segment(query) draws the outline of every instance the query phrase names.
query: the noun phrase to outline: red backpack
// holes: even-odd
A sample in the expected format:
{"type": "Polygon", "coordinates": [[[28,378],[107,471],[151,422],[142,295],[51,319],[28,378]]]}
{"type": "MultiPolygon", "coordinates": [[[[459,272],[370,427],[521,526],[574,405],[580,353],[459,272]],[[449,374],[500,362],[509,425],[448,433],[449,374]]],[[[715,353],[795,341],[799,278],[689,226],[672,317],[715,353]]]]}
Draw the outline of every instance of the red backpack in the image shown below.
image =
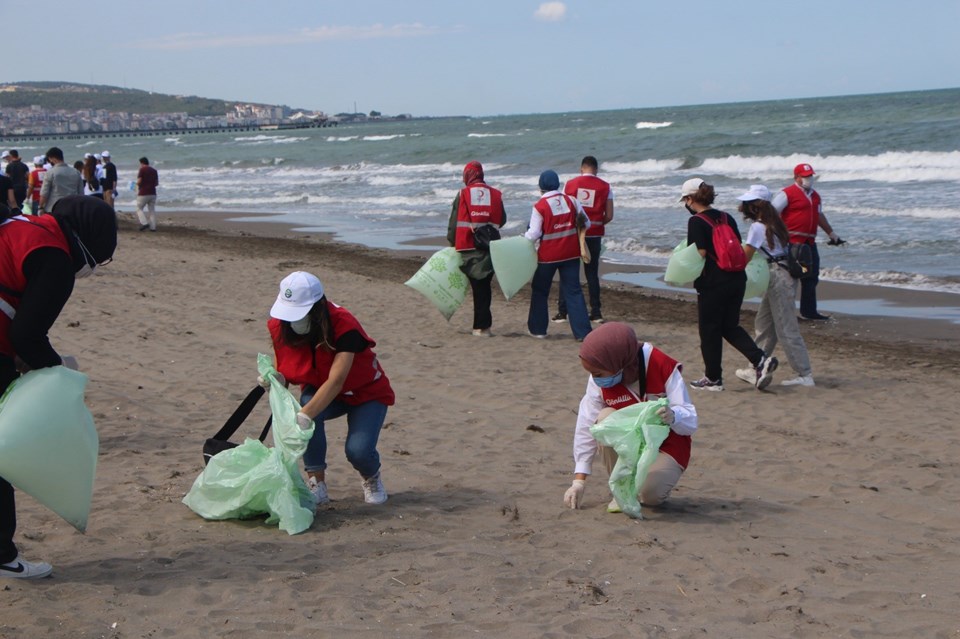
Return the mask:
{"type": "Polygon", "coordinates": [[[733,229],[727,222],[727,214],[719,210],[720,216],[719,222],[714,222],[706,213],[698,213],[697,216],[707,222],[712,228],[712,238],[715,254],[711,256],[721,270],[733,272],[741,272],[745,270],[747,261],[741,243],[733,229]]]}

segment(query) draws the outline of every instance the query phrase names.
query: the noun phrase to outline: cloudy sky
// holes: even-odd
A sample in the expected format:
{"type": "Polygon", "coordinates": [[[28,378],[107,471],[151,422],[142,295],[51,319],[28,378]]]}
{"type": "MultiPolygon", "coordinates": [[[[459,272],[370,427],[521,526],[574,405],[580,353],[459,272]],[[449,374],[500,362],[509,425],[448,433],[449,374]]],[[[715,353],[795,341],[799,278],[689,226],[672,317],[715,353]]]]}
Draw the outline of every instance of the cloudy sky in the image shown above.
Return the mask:
{"type": "Polygon", "coordinates": [[[386,114],[441,115],[487,115],[664,106],[959,87],[960,83],[960,0],[812,0],[802,3],[750,0],[726,3],[713,0],[571,0],[552,2],[502,0],[468,3],[445,0],[263,1],[186,0],[46,3],[0,0],[7,46],[0,72],[0,81],[57,80],[114,85],[166,93],[282,104],[330,112],[379,110],[386,114]],[[56,19],[44,18],[39,6],[56,14],[56,19]]]}

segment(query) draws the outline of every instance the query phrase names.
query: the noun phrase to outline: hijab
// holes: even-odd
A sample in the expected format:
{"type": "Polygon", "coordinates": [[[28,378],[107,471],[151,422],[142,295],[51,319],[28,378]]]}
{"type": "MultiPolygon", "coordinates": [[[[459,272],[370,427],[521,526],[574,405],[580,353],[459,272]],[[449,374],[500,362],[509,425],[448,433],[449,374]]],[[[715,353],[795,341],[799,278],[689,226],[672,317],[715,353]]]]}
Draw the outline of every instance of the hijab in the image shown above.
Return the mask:
{"type": "Polygon", "coordinates": [[[115,211],[101,199],[89,196],[68,196],[57,201],[52,213],[58,222],[71,247],[71,252],[75,266],[79,270],[87,261],[83,250],[77,241],[78,239],[96,262],[91,267],[112,258],[117,245],[117,223],[115,211]]]}
{"type": "Polygon", "coordinates": [[[484,178],[484,174],[482,166],[478,161],[470,161],[465,167],[463,171],[463,183],[468,186],[474,183],[483,182],[484,178]]]}
{"type": "Polygon", "coordinates": [[[606,371],[614,372],[623,371],[623,383],[628,384],[635,382],[639,377],[638,355],[641,346],[633,328],[625,323],[615,322],[607,322],[593,329],[584,339],[580,347],[579,356],[591,366],[606,371]]]}

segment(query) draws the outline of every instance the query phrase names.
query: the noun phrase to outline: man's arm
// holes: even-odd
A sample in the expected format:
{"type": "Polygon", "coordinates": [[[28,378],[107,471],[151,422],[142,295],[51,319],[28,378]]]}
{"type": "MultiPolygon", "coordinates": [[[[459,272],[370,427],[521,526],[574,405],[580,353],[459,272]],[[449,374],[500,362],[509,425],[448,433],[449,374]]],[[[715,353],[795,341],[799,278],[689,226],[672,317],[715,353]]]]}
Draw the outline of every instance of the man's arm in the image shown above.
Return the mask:
{"type": "Polygon", "coordinates": [[[614,216],[614,202],[612,198],[609,198],[606,203],[606,205],[603,220],[604,225],[609,224],[613,220],[614,216]]]}

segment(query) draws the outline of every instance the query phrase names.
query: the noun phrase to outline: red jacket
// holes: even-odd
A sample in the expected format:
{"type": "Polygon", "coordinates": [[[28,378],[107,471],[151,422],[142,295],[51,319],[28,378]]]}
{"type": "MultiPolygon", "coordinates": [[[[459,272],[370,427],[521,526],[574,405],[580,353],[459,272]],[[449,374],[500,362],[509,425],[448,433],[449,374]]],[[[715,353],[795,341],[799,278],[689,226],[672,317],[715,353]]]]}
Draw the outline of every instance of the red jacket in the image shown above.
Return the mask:
{"type": "Polygon", "coordinates": [[[781,213],[781,217],[788,229],[791,243],[800,243],[813,244],[816,238],[821,208],[821,200],[819,194],[815,191],[811,191],[810,196],[796,183],[786,187],[783,191],[788,200],[787,206],[781,213]]]}
{"type": "Polygon", "coordinates": [[[460,191],[455,242],[456,251],[463,251],[475,249],[473,231],[475,226],[483,224],[493,224],[499,228],[504,222],[504,210],[501,191],[481,182],[471,184],[460,191]]]}
{"type": "Polygon", "coordinates": [[[609,198],[610,186],[607,182],[594,175],[586,174],[567,181],[564,189],[564,193],[579,200],[591,222],[591,226],[585,234],[589,237],[605,235],[604,219],[606,212],[606,206],[609,198]]]}
{"type": "Polygon", "coordinates": [[[581,257],[576,225],[577,207],[568,195],[554,192],[543,197],[533,206],[543,218],[542,234],[538,251],[538,262],[543,263],[559,262],[581,257]]]}

